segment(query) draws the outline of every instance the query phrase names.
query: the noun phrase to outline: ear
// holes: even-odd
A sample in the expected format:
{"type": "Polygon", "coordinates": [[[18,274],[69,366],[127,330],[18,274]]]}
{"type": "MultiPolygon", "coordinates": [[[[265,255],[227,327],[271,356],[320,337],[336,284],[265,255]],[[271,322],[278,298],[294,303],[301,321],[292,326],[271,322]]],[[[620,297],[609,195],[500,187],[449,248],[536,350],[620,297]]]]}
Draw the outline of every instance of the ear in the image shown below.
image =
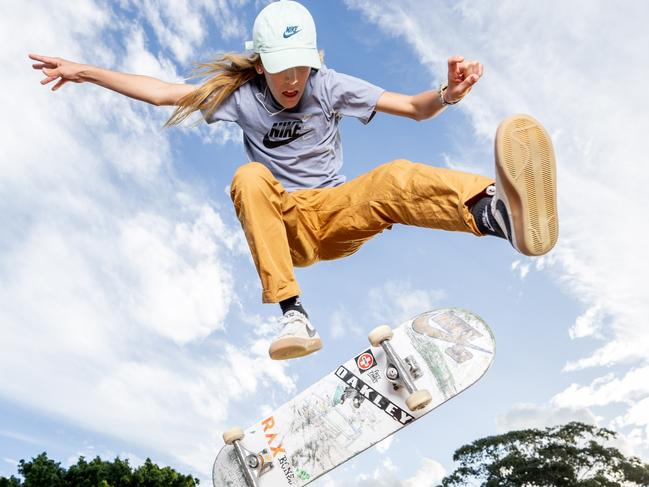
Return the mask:
{"type": "Polygon", "coordinates": [[[256,65],[255,63],[255,69],[258,74],[264,74],[264,69],[262,64],[261,63],[257,63],[256,65]]]}

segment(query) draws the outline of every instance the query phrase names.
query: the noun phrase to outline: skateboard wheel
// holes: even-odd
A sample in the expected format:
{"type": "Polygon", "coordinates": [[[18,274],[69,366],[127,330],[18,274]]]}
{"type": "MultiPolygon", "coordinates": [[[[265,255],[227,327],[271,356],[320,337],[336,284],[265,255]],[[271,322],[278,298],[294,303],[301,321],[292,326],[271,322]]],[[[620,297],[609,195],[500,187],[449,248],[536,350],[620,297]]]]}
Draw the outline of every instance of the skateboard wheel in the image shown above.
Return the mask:
{"type": "Polygon", "coordinates": [[[415,392],[407,398],[406,403],[408,407],[411,411],[416,411],[425,408],[432,400],[432,396],[428,390],[423,389],[415,392]]]}
{"type": "Polygon", "coordinates": [[[233,428],[224,432],[223,437],[224,443],[228,445],[232,445],[236,441],[238,441],[244,438],[244,433],[242,429],[237,427],[238,428],[233,428]]]}
{"type": "Polygon", "coordinates": [[[386,340],[390,340],[393,336],[393,332],[391,328],[387,325],[383,325],[374,329],[369,333],[368,338],[369,341],[373,347],[379,347],[382,342],[386,340]]]}

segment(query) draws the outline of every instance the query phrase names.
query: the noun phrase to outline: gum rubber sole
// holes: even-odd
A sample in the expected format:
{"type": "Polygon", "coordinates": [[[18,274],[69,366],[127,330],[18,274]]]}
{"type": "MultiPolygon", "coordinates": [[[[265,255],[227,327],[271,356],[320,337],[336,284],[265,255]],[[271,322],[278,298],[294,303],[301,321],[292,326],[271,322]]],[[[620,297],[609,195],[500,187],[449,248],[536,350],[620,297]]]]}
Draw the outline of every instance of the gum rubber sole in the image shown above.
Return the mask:
{"type": "Polygon", "coordinates": [[[518,114],[505,119],[498,128],[496,135],[495,148],[497,183],[508,203],[512,225],[512,234],[514,246],[525,255],[536,256],[545,254],[553,248],[558,238],[558,221],[556,197],[556,163],[551,139],[541,124],[531,116],[518,114]]]}
{"type": "Polygon", "coordinates": [[[269,351],[270,358],[274,360],[283,360],[297,358],[305,356],[315,352],[322,348],[322,342],[320,338],[308,339],[293,337],[279,338],[271,344],[269,351]]]}

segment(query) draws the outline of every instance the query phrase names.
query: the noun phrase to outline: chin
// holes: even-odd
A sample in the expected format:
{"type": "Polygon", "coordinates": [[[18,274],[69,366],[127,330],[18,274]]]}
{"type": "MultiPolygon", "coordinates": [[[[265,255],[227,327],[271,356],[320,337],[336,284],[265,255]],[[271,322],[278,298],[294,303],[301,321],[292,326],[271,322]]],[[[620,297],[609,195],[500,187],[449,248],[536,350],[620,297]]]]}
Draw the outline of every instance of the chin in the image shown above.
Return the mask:
{"type": "Polygon", "coordinates": [[[299,102],[301,98],[302,97],[297,97],[294,99],[285,99],[282,104],[283,107],[289,109],[296,107],[299,102]]]}

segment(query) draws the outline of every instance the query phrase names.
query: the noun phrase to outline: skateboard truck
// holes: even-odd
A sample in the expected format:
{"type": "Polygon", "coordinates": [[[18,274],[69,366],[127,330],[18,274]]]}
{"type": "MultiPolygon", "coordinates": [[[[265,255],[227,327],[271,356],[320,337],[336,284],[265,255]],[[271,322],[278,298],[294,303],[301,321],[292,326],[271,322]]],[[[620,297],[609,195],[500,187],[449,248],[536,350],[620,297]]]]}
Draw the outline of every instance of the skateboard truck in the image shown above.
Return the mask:
{"type": "Polygon", "coordinates": [[[249,487],[259,487],[258,478],[274,467],[270,453],[265,449],[258,453],[251,452],[241,445],[241,440],[245,437],[242,429],[238,428],[233,428],[223,433],[223,439],[226,445],[232,445],[246,481],[249,487]]]}
{"type": "Polygon", "coordinates": [[[432,397],[427,389],[418,390],[414,381],[423,375],[414,358],[408,357],[402,360],[400,356],[396,353],[390,342],[393,336],[393,331],[389,326],[385,325],[376,328],[369,333],[368,338],[372,346],[377,347],[382,347],[387,357],[387,361],[386,376],[396,389],[404,386],[410,394],[405,403],[412,412],[424,408],[431,402],[432,397]]]}

